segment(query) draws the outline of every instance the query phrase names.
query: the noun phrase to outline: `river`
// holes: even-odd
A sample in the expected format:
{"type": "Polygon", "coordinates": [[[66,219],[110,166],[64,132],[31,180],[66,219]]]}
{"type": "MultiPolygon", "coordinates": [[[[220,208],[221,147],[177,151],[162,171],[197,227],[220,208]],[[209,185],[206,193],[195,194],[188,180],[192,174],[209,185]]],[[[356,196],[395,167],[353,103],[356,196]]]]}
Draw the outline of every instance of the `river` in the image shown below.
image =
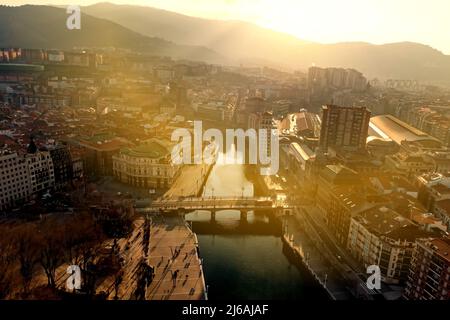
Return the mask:
{"type": "MultiPolygon", "coordinates": [[[[200,254],[202,258],[206,283],[208,287],[209,300],[241,299],[273,299],[277,300],[310,299],[327,299],[327,295],[321,287],[313,281],[311,275],[304,269],[299,269],[289,261],[283,250],[283,244],[281,240],[281,224],[267,212],[250,212],[247,217],[247,221],[240,221],[240,212],[232,210],[217,211],[215,221],[210,221],[210,213],[205,211],[196,211],[186,215],[186,220],[191,221],[194,231],[198,235],[200,254]]],[[[204,189],[204,196],[253,196],[254,192],[253,183],[247,179],[242,165],[228,165],[216,164],[212,170],[204,189]]]]}

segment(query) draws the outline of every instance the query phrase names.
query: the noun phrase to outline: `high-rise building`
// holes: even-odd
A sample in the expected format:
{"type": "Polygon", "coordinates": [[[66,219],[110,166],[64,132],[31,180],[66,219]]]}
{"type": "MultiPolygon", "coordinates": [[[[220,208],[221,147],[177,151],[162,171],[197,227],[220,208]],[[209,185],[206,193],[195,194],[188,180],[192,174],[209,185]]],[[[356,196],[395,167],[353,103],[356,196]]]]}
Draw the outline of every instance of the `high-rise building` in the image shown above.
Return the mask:
{"type": "Polygon", "coordinates": [[[271,156],[272,134],[272,129],[274,129],[273,120],[273,115],[271,112],[265,111],[261,116],[259,127],[262,129],[261,134],[262,138],[265,143],[265,154],[270,157],[271,156]]]}
{"type": "Polygon", "coordinates": [[[169,96],[171,100],[175,103],[176,109],[179,112],[183,111],[188,102],[187,95],[187,90],[184,86],[172,81],[172,82],[169,83],[169,96]]]}
{"type": "Polygon", "coordinates": [[[407,285],[404,293],[404,297],[409,300],[450,300],[450,239],[448,238],[426,239],[417,240],[410,269],[407,285]]]}
{"type": "Polygon", "coordinates": [[[327,105],[322,107],[322,111],[321,130],[319,142],[320,151],[327,153],[330,146],[335,150],[340,150],[360,152],[365,150],[367,136],[370,119],[370,111],[363,107],[344,107],[333,105],[327,105]]]}
{"type": "Polygon", "coordinates": [[[308,84],[311,94],[320,94],[325,92],[328,90],[336,90],[349,89],[353,91],[363,91],[367,86],[367,79],[358,71],[353,69],[333,68],[322,68],[314,66],[309,68],[308,73],[308,84]]]}

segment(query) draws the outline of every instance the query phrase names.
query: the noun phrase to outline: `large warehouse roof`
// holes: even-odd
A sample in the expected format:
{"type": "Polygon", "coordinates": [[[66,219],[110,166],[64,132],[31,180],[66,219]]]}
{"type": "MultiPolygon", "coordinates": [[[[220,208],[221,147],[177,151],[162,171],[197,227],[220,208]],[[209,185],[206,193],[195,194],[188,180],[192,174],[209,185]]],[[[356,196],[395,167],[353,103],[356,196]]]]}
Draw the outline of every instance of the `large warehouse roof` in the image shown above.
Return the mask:
{"type": "Polygon", "coordinates": [[[390,115],[379,115],[371,118],[369,127],[369,131],[368,135],[371,136],[379,137],[383,139],[390,139],[400,145],[402,141],[413,142],[419,142],[426,145],[438,147],[441,143],[440,141],[417,129],[394,117],[390,115]]]}

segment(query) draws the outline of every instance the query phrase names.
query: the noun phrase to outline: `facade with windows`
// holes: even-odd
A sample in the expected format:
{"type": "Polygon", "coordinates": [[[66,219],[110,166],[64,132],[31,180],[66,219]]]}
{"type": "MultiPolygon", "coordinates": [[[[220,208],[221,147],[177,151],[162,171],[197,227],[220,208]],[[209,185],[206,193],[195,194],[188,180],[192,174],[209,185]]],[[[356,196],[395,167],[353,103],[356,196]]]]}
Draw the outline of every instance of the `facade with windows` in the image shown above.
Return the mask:
{"type": "Polygon", "coordinates": [[[347,244],[347,248],[351,255],[366,268],[371,265],[376,265],[380,267],[382,281],[391,284],[405,283],[407,279],[413,251],[415,246],[415,239],[422,237],[426,237],[431,234],[426,231],[421,229],[410,221],[391,209],[384,206],[379,206],[362,212],[351,218],[350,226],[347,244]]]}
{"type": "Polygon", "coordinates": [[[0,155],[0,210],[3,211],[20,204],[27,200],[33,194],[48,190],[54,187],[55,182],[53,164],[49,152],[42,152],[40,151],[32,154],[20,155],[15,153],[0,155]]]}
{"type": "Polygon", "coordinates": [[[414,252],[407,284],[404,294],[404,297],[409,300],[450,300],[450,239],[448,238],[426,239],[422,239],[418,240],[414,252]]]}
{"type": "Polygon", "coordinates": [[[0,156],[0,210],[3,211],[18,204],[29,197],[30,193],[29,174],[27,161],[24,157],[20,157],[15,153],[0,156]]]}
{"type": "Polygon", "coordinates": [[[327,105],[322,107],[322,122],[319,142],[319,146],[322,152],[328,152],[328,148],[330,147],[336,150],[354,151],[359,152],[364,151],[366,147],[366,142],[368,134],[368,130],[370,119],[370,111],[363,107],[344,107],[333,105],[327,105]]]}
{"type": "Polygon", "coordinates": [[[146,188],[163,189],[171,186],[178,173],[180,166],[172,163],[171,158],[171,154],[167,144],[160,140],[153,139],[145,143],[135,147],[127,148],[122,149],[118,155],[113,156],[113,172],[115,177],[120,181],[127,184],[138,187],[146,188]]]}
{"type": "Polygon", "coordinates": [[[30,188],[31,193],[34,193],[44,191],[54,187],[55,181],[53,162],[49,152],[43,152],[39,151],[39,152],[32,154],[27,154],[25,157],[27,161],[30,180],[30,188]]]}

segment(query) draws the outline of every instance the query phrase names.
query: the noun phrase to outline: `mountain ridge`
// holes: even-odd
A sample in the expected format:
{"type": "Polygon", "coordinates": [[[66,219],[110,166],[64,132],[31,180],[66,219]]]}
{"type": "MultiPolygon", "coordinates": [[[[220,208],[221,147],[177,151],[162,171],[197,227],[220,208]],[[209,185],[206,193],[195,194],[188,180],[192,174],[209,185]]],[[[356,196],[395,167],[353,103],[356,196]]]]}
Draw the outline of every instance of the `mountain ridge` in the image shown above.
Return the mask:
{"type": "Polygon", "coordinates": [[[222,64],[238,64],[243,63],[248,66],[273,66],[291,70],[299,69],[305,70],[311,66],[353,68],[360,71],[369,78],[418,80],[424,83],[443,84],[450,84],[450,56],[427,45],[408,41],[385,44],[373,44],[366,42],[344,42],[332,44],[325,44],[300,40],[293,36],[263,28],[248,22],[204,19],[150,7],[101,3],[81,8],[82,15],[81,30],[67,30],[65,23],[68,15],[62,7],[36,5],[12,6],[0,6],[0,47],[16,47],[69,49],[75,47],[118,47],[157,55],[222,64]]]}
{"type": "Polygon", "coordinates": [[[407,79],[413,79],[428,82],[450,82],[450,56],[428,45],[408,41],[383,44],[372,44],[368,42],[342,42],[331,44],[326,44],[301,40],[294,36],[258,26],[249,22],[230,20],[219,20],[200,18],[161,9],[143,6],[125,5],[119,5],[102,2],[90,6],[82,7],[82,11],[116,22],[130,29],[148,35],[158,36],[165,39],[190,45],[203,45],[237,62],[242,61],[269,61],[276,65],[292,69],[305,69],[312,65],[327,67],[347,67],[357,69],[369,77],[407,79]]]}
{"type": "Polygon", "coordinates": [[[156,37],[149,37],[130,30],[123,26],[112,21],[91,16],[81,11],[81,30],[69,30],[65,27],[68,15],[64,9],[52,6],[26,5],[15,7],[1,5],[0,10],[0,47],[14,47],[60,49],[71,49],[75,47],[113,47],[131,49],[141,52],[150,53],[157,55],[165,55],[180,58],[203,60],[211,62],[223,61],[223,57],[210,49],[198,46],[183,46],[167,40],[156,37]]]}

